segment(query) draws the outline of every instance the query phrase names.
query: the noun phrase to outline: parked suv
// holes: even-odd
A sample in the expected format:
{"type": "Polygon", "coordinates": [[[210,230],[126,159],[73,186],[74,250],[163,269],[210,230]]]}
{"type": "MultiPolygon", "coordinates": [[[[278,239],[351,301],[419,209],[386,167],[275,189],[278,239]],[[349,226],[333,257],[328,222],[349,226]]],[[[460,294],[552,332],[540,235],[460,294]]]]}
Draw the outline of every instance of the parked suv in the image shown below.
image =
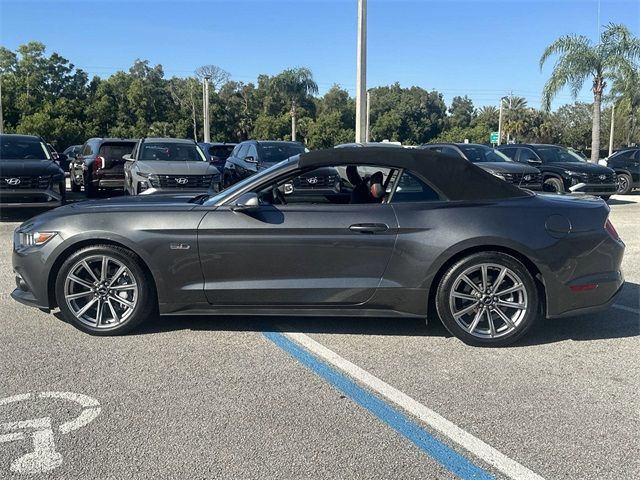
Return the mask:
{"type": "Polygon", "coordinates": [[[223,171],[226,160],[231,154],[237,144],[235,143],[211,143],[199,142],[198,144],[201,148],[207,160],[221,172],[223,171]]]}
{"type": "Polygon", "coordinates": [[[122,189],[124,185],[124,161],[122,157],[131,152],[136,143],[134,139],[108,138],[90,138],[83,146],[76,158],[72,160],[69,167],[71,190],[78,193],[84,185],[85,192],[88,197],[95,197],[101,189],[122,189]]]}
{"type": "Polygon", "coordinates": [[[125,192],[131,195],[148,194],[159,192],[181,192],[198,193],[215,192],[220,189],[220,173],[218,169],[209,163],[200,147],[192,140],[169,138],[143,138],[136,144],[132,153],[123,157],[126,161],[125,167],[125,192]]]}
{"type": "Polygon", "coordinates": [[[222,183],[225,188],[239,181],[292,156],[300,154],[304,152],[304,147],[300,142],[278,141],[260,141],[251,140],[242,142],[236,146],[226,162],[224,167],[222,183]]]}
{"type": "Polygon", "coordinates": [[[36,136],[7,134],[1,134],[0,139],[0,207],[55,207],[65,203],[65,179],[64,172],[56,162],[67,159],[63,153],[55,162],[46,144],[42,139],[36,136]]]}
{"type": "Polygon", "coordinates": [[[629,194],[635,188],[640,188],[640,147],[634,147],[621,150],[610,156],[606,161],[607,166],[616,172],[618,180],[618,194],[629,194]]]}
{"type": "Polygon", "coordinates": [[[543,187],[545,191],[561,193],[584,193],[599,196],[606,200],[618,190],[616,174],[612,169],[585,161],[582,157],[561,146],[542,144],[508,144],[499,146],[497,149],[515,161],[534,166],[540,170],[543,176],[543,187]]]}
{"type": "Polygon", "coordinates": [[[464,158],[497,177],[502,179],[509,183],[532,190],[542,190],[542,175],[539,170],[533,167],[515,162],[502,153],[488,146],[479,144],[451,143],[442,143],[438,144],[431,144],[422,146],[421,148],[439,152],[451,156],[464,158]]]}

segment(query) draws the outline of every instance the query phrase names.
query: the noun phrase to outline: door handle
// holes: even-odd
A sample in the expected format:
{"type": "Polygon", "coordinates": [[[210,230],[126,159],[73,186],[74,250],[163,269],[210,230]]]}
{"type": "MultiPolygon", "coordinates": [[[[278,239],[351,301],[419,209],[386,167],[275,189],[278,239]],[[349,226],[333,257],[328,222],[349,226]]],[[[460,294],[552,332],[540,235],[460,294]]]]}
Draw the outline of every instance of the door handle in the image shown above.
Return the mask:
{"type": "Polygon", "coordinates": [[[386,231],[390,228],[386,224],[366,223],[361,224],[355,224],[350,226],[349,229],[354,232],[365,233],[377,233],[386,231]]]}

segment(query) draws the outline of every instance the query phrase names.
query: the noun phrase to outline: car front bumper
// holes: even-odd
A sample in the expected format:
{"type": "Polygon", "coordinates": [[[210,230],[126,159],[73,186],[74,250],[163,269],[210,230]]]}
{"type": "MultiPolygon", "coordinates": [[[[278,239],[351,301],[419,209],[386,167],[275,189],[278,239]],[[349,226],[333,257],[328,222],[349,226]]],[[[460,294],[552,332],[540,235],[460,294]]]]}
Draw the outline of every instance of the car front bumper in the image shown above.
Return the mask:
{"type": "Polygon", "coordinates": [[[7,208],[29,208],[52,207],[56,207],[63,204],[63,194],[52,189],[43,190],[39,189],[3,189],[0,193],[0,207],[7,208]]]}
{"type": "Polygon", "coordinates": [[[580,183],[579,183],[568,188],[570,193],[579,193],[593,195],[612,195],[616,193],[618,188],[617,183],[605,184],[598,184],[580,183]]]}

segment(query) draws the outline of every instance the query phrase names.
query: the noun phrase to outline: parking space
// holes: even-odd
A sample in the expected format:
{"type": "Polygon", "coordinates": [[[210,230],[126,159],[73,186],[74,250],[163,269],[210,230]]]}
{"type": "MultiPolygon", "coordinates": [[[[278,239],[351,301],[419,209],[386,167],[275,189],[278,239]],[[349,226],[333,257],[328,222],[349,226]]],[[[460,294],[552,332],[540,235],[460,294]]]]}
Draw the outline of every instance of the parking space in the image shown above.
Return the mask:
{"type": "Polygon", "coordinates": [[[162,317],[125,337],[91,337],[66,324],[59,315],[49,315],[13,302],[9,297],[14,281],[11,271],[11,234],[18,222],[34,212],[2,212],[0,238],[0,478],[193,478],[474,478],[490,475],[500,478],[633,478],[640,468],[638,385],[640,378],[636,364],[640,323],[640,195],[613,197],[611,219],[628,246],[623,264],[627,283],[616,305],[602,313],[539,322],[525,339],[509,349],[471,349],[447,333],[437,320],[425,323],[415,319],[162,317]],[[436,418],[415,416],[417,410],[435,413],[452,425],[438,430],[436,418]],[[326,358],[299,345],[307,339],[325,348],[326,358]],[[396,391],[404,395],[400,404],[390,399],[396,391]],[[497,453],[504,456],[492,463],[486,455],[497,453]],[[346,361],[362,370],[345,371],[346,361]],[[371,378],[386,384],[377,390],[371,378]]]}

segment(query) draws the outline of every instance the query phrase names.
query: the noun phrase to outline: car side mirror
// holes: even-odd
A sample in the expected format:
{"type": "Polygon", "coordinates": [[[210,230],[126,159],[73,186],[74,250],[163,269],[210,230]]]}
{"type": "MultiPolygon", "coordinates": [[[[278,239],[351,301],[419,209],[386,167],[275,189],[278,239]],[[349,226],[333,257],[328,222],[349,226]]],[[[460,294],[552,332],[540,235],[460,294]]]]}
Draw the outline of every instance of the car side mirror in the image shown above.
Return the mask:
{"type": "Polygon", "coordinates": [[[126,154],[122,156],[122,159],[126,161],[134,161],[132,157],[131,158],[131,154],[126,154]]]}
{"type": "Polygon", "coordinates": [[[257,193],[253,192],[247,192],[239,197],[231,208],[232,211],[241,211],[255,209],[259,207],[260,205],[259,199],[257,193]]]}
{"type": "Polygon", "coordinates": [[[244,160],[248,163],[252,163],[257,164],[258,162],[256,158],[252,156],[246,156],[244,160]]]}
{"type": "Polygon", "coordinates": [[[542,161],[537,159],[529,159],[526,161],[530,164],[538,165],[542,164],[542,161]]]}

